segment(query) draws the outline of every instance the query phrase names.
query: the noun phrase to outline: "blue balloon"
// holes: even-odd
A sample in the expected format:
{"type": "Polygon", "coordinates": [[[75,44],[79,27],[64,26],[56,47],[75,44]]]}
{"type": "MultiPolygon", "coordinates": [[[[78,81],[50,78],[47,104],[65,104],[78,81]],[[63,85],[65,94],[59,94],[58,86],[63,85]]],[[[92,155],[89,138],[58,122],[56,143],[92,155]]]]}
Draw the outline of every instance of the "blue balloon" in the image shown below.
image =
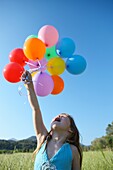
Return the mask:
{"type": "Polygon", "coordinates": [[[67,59],[66,64],[66,70],[70,73],[75,75],[82,74],[80,73],[84,72],[85,68],[86,70],[86,65],[87,65],[86,61],[82,56],[78,55],[75,55],[71,56],[71,57],[67,59]]]}
{"type": "Polygon", "coordinates": [[[56,45],[56,51],[59,56],[63,58],[68,58],[74,53],[75,49],[75,44],[73,40],[69,38],[63,38],[59,41],[58,42],[56,45]]]}

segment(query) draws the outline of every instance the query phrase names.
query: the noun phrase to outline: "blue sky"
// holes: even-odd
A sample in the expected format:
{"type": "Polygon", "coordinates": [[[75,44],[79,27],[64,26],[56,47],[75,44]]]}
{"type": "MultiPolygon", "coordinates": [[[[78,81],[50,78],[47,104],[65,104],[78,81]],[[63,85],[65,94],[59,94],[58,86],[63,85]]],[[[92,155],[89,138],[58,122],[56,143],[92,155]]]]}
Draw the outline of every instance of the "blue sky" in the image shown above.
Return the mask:
{"type": "Polygon", "coordinates": [[[44,97],[38,97],[43,116],[44,121],[49,131],[51,119],[58,114],[64,112],[68,113],[72,115],[82,136],[81,141],[84,144],[89,145],[94,139],[105,135],[105,130],[108,124],[113,121],[113,0],[100,0],[96,1],[88,0],[48,0],[16,1],[12,0],[8,1],[5,0],[0,2],[0,104],[0,139],[7,139],[11,138],[22,139],[34,135],[34,131],[32,121],[32,113],[26,95],[20,96],[18,92],[18,87],[21,86],[23,94],[27,94],[22,82],[13,84],[6,81],[2,74],[4,66],[9,63],[9,53],[15,48],[22,48],[26,37],[32,34],[37,34],[40,28],[45,25],[53,25],[58,30],[60,38],[69,37],[74,40],[76,47],[75,53],[83,56],[87,62],[87,67],[84,73],[77,76],[71,74],[66,71],[60,76],[64,79],[65,86],[64,91],[58,95],[55,96],[51,95],[44,97]]]}

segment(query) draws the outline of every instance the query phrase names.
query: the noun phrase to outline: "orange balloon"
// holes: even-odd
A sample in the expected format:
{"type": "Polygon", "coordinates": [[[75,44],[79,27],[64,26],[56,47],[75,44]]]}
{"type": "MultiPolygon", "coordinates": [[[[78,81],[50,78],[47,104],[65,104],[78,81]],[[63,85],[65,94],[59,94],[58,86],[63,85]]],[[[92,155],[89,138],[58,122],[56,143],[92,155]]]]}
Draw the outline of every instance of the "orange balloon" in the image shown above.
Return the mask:
{"type": "Polygon", "coordinates": [[[54,83],[54,87],[52,92],[50,93],[54,95],[61,93],[63,91],[64,87],[64,81],[63,80],[60,76],[56,75],[52,75],[51,77],[52,77],[54,83]]]}
{"type": "Polygon", "coordinates": [[[23,48],[24,53],[28,59],[33,60],[38,60],[36,59],[41,60],[43,58],[46,52],[46,48],[45,45],[40,39],[36,38],[29,38],[29,39],[25,41],[23,48]]]}

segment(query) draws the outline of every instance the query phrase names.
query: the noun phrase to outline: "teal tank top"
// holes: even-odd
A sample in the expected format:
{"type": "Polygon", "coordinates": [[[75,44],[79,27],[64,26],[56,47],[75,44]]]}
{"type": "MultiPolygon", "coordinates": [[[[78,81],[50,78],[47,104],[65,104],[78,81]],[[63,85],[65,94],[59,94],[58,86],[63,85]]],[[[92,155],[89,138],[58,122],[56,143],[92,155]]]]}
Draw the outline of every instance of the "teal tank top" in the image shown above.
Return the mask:
{"type": "Polygon", "coordinates": [[[64,143],[62,146],[57,152],[51,159],[48,159],[48,156],[46,150],[44,151],[46,143],[45,141],[42,146],[36,156],[34,166],[34,170],[71,170],[72,168],[72,151],[69,143],[64,143]]]}

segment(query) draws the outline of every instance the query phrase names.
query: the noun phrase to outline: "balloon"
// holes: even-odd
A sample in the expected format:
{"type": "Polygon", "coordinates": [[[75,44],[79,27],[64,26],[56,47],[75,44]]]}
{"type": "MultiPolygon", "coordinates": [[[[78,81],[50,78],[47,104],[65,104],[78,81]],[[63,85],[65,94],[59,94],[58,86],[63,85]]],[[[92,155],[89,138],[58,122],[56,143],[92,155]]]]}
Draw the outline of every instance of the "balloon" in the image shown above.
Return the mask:
{"type": "Polygon", "coordinates": [[[56,51],[59,56],[63,58],[68,58],[74,53],[75,49],[75,44],[73,40],[69,38],[64,38],[60,40],[56,45],[56,51]]]}
{"type": "Polygon", "coordinates": [[[17,49],[12,50],[9,55],[9,58],[11,62],[16,62],[20,64],[21,66],[25,66],[27,61],[28,61],[28,59],[25,55],[23,51],[23,49],[19,48],[15,48],[17,49]]]}
{"type": "Polygon", "coordinates": [[[59,75],[63,73],[65,69],[65,64],[64,60],[59,57],[55,57],[55,58],[50,59],[47,64],[47,70],[53,75],[59,75]]]}
{"type": "Polygon", "coordinates": [[[33,69],[38,68],[36,69],[40,68],[40,61],[36,60],[35,61],[33,60],[29,60],[28,63],[27,63],[30,68],[31,69],[33,69]]]}
{"type": "Polygon", "coordinates": [[[46,48],[46,52],[45,57],[47,60],[51,60],[50,59],[58,56],[56,52],[56,50],[55,46],[53,46],[49,48],[46,48]]]}
{"type": "Polygon", "coordinates": [[[67,59],[66,64],[66,68],[69,73],[77,75],[77,74],[81,74],[86,68],[86,64],[87,65],[86,61],[82,56],[78,55],[73,55],[72,57],[67,59]]]}
{"type": "Polygon", "coordinates": [[[37,75],[38,71],[36,71],[31,73],[32,79],[35,75],[36,73],[37,75]]]}
{"type": "Polygon", "coordinates": [[[15,62],[11,62],[5,66],[3,70],[3,74],[5,79],[10,82],[12,83],[16,83],[20,81],[21,80],[21,76],[24,70],[24,68],[19,64],[15,62]]]}
{"type": "Polygon", "coordinates": [[[29,60],[27,64],[29,65],[30,69],[36,69],[40,71],[45,71],[46,69],[47,62],[46,58],[41,59],[40,61],[36,60],[37,61],[29,60]]]}
{"type": "Polygon", "coordinates": [[[38,36],[36,35],[30,35],[24,40],[26,41],[30,38],[38,38],[38,36]]]}
{"type": "Polygon", "coordinates": [[[34,60],[38,60],[36,59],[41,60],[43,58],[46,51],[46,48],[44,44],[40,39],[36,38],[28,38],[30,39],[26,40],[23,47],[24,53],[28,59],[34,60]]]}
{"type": "Polygon", "coordinates": [[[46,47],[50,47],[54,46],[57,42],[59,37],[58,32],[55,27],[54,27],[50,25],[46,25],[42,27],[41,28],[38,33],[38,38],[44,42],[46,46],[46,47]]]}
{"type": "Polygon", "coordinates": [[[44,58],[41,60],[40,61],[41,66],[40,71],[42,71],[42,72],[46,70],[47,66],[47,62],[46,58],[44,58]]]}
{"type": "Polygon", "coordinates": [[[33,78],[33,82],[36,95],[41,96],[46,96],[50,94],[52,92],[54,84],[52,79],[50,75],[49,74],[45,72],[40,72],[42,73],[37,73],[33,78]]]}
{"type": "Polygon", "coordinates": [[[57,75],[53,75],[51,76],[52,78],[54,83],[54,87],[52,92],[50,93],[54,95],[61,93],[63,91],[64,87],[64,82],[62,78],[57,75]]]}

